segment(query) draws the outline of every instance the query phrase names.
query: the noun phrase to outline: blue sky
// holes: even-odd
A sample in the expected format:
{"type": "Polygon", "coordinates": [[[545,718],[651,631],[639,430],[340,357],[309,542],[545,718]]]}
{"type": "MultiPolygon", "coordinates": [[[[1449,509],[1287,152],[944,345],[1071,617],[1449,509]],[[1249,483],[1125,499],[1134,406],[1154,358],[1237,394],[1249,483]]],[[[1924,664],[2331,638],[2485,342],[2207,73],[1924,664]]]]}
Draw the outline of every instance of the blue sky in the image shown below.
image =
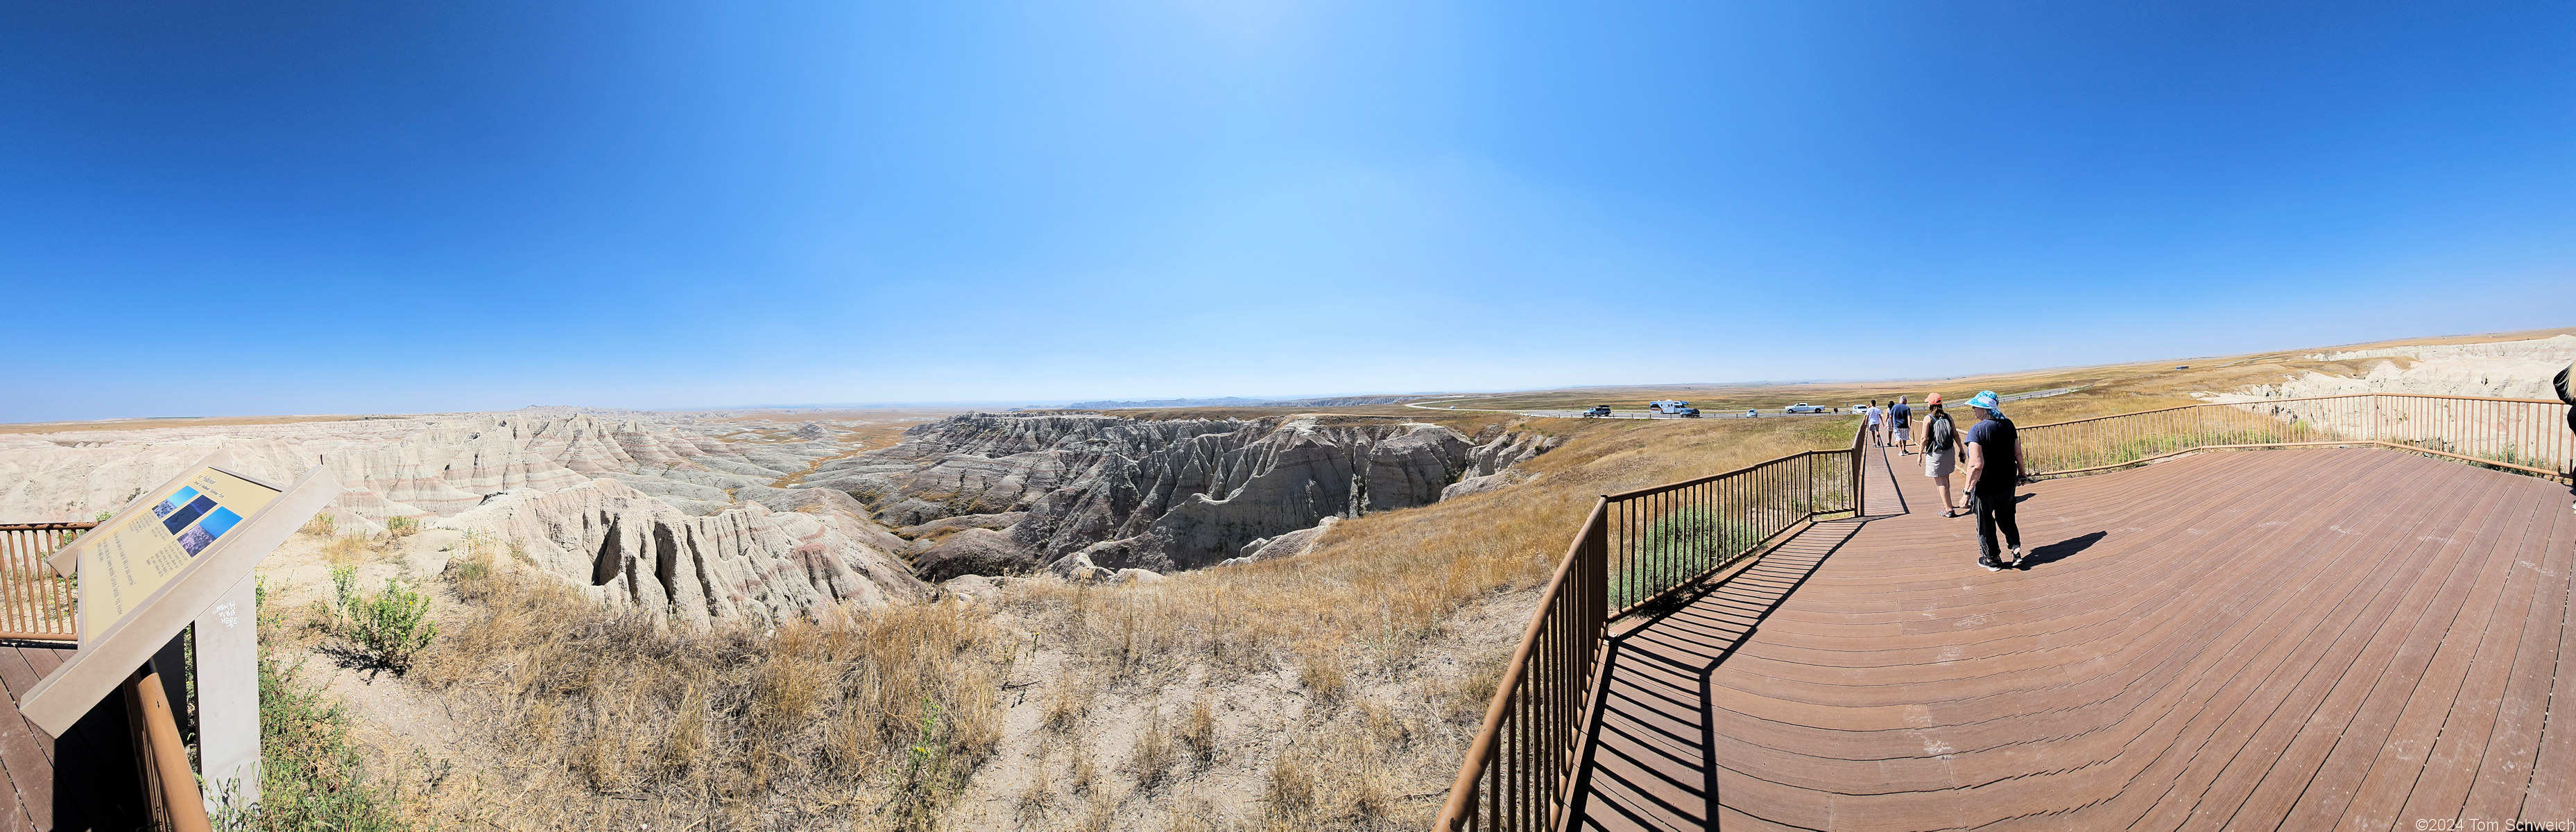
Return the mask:
{"type": "Polygon", "coordinates": [[[0,421],[180,415],[466,410],[556,403],[651,408],[774,403],[1005,401],[1529,388],[1589,384],[1922,376],[2344,343],[2392,337],[2576,325],[2576,4],[1937,3],[1603,4],[1178,2],[1119,4],[234,3],[0,5],[0,276],[13,310],[0,354],[0,421]]]}

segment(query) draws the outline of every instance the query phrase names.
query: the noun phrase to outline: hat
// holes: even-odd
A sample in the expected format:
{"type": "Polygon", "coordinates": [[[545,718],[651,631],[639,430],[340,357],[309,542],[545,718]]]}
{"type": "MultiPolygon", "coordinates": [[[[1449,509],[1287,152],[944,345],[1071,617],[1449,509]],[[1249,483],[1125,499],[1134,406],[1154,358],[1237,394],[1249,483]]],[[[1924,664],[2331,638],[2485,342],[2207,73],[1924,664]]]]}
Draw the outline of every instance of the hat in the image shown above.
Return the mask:
{"type": "Polygon", "coordinates": [[[1998,409],[1997,396],[1990,390],[1978,392],[1968,403],[1972,407],[1991,411],[1998,409]]]}
{"type": "Polygon", "coordinates": [[[1941,404],[1943,400],[1940,394],[1936,393],[1932,393],[1927,396],[1926,405],[1936,405],[1941,404]]]}

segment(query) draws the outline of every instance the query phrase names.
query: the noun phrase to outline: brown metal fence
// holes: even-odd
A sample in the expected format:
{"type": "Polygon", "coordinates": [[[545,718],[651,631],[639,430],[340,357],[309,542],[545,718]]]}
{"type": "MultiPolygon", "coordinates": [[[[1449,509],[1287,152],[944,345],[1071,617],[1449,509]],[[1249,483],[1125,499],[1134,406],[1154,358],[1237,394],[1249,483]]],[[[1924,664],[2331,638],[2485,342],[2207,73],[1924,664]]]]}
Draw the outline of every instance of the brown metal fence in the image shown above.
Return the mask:
{"type": "Polygon", "coordinates": [[[2204,404],[2020,428],[2026,468],[2034,475],[2061,475],[2102,471],[2198,450],[2313,445],[2376,445],[2429,454],[2488,467],[2565,480],[2576,467],[2576,436],[2566,426],[2567,405],[2556,401],[2401,394],[2356,394],[2352,395],[2204,404]]]}
{"type": "Polygon", "coordinates": [[[1857,432],[1850,448],[1802,453],[1695,480],[1600,497],[1544,591],[1518,649],[1507,664],[1483,724],[1472,743],[1437,825],[1440,830],[1549,830],[1580,745],[1603,634],[1609,622],[1751,558],[1765,546],[1821,515],[1862,511],[1863,435],[1857,432]]]}
{"type": "Polygon", "coordinates": [[[77,596],[76,585],[71,579],[57,576],[45,560],[77,535],[94,527],[96,523],[39,523],[31,524],[0,524],[0,638],[70,641],[77,638],[75,615],[77,596]]]}

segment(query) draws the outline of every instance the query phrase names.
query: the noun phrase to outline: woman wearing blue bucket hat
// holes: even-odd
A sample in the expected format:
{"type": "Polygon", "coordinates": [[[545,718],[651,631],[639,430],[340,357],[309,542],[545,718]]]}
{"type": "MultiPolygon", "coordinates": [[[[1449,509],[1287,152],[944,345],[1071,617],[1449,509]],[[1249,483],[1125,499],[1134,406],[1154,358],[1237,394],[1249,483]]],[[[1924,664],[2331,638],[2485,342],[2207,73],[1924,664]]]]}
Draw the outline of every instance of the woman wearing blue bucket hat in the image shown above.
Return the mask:
{"type": "Polygon", "coordinates": [[[1978,518],[1979,565],[1993,572],[2008,565],[2026,568],[2015,518],[2016,499],[2014,489],[2024,471],[2014,424],[2000,412],[1998,397],[1991,390],[1978,392],[1968,403],[1980,415],[1980,421],[1969,429],[1966,438],[1970,511],[1978,518]],[[2000,556],[2008,545],[2012,564],[2001,563],[2000,556]],[[2002,547],[1995,538],[1998,529],[2003,533],[2002,547]]]}

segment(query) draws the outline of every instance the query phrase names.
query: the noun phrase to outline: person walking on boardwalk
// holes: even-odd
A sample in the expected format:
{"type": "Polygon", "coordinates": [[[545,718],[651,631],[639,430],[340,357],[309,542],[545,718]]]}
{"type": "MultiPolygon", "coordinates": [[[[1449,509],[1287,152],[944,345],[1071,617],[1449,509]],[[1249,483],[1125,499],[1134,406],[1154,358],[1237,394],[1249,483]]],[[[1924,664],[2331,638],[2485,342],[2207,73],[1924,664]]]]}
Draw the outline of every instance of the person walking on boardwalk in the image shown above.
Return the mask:
{"type": "Polygon", "coordinates": [[[1883,413],[1877,400],[1872,400],[1866,413],[1866,429],[1874,446],[1883,447],[1884,443],[1881,432],[1881,426],[1883,413]]]}
{"type": "Polygon", "coordinates": [[[1888,424],[1892,431],[1893,441],[1900,449],[1900,456],[1910,454],[1910,426],[1911,410],[1905,397],[1901,397],[1891,406],[1888,416],[1888,424]]]}
{"type": "Polygon", "coordinates": [[[1996,396],[1991,390],[1979,392],[1969,403],[1981,419],[1966,433],[1966,449],[1969,510],[1978,516],[1979,564],[1992,572],[2008,566],[2026,568],[2015,516],[2015,488],[2023,472],[2020,450],[2013,423],[2000,412],[1996,396]],[[2000,560],[2003,548],[1995,538],[1999,527],[2013,562],[2007,565],[2000,560]]]}
{"type": "Polygon", "coordinates": [[[1954,518],[1965,514],[1954,497],[1951,479],[1960,449],[1961,440],[1951,418],[1944,409],[1941,396],[1936,392],[1927,398],[1925,445],[1925,476],[1934,479],[1943,498],[1944,510],[1941,517],[1954,518]]]}

